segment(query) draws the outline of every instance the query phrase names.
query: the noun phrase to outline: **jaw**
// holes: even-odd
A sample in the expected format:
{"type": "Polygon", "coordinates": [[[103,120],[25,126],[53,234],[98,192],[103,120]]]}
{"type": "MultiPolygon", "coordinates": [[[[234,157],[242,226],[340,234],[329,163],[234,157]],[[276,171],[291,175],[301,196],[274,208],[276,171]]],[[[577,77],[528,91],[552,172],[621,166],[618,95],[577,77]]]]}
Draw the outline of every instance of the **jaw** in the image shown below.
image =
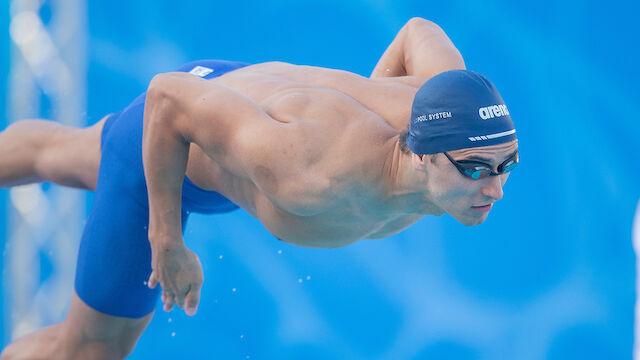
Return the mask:
{"type": "MultiPolygon", "coordinates": [[[[469,227],[479,225],[485,222],[488,216],[488,213],[483,214],[477,213],[479,214],[466,215],[468,214],[451,214],[454,218],[462,224],[469,227]]],[[[468,209],[469,213],[475,210],[468,209]]]]}
{"type": "Polygon", "coordinates": [[[486,217],[482,217],[477,219],[476,219],[467,223],[462,223],[466,226],[470,227],[482,224],[486,219],[486,217]]]}

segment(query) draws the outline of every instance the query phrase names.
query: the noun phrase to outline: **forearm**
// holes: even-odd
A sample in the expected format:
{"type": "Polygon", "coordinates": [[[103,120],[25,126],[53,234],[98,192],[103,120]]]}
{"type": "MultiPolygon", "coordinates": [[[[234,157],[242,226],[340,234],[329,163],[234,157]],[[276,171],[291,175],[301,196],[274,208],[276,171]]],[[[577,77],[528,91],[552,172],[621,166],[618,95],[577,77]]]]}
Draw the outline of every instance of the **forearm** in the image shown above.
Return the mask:
{"type": "Polygon", "coordinates": [[[385,51],[376,65],[370,77],[372,78],[379,77],[393,77],[406,76],[407,74],[404,64],[404,57],[405,51],[404,51],[407,28],[407,24],[405,24],[385,51]]]}
{"type": "Polygon", "coordinates": [[[142,154],[149,201],[149,238],[153,246],[154,242],[163,241],[173,242],[182,241],[181,230],[181,192],[188,159],[189,145],[176,125],[178,114],[170,99],[164,96],[161,91],[154,89],[150,86],[145,106],[142,154]]]}
{"type": "Polygon", "coordinates": [[[370,77],[399,76],[414,76],[428,79],[441,72],[454,69],[464,69],[465,65],[462,57],[451,41],[440,27],[432,22],[419,18],[413,18],[404,25],[383,55],[372,73],[370,77]]]}

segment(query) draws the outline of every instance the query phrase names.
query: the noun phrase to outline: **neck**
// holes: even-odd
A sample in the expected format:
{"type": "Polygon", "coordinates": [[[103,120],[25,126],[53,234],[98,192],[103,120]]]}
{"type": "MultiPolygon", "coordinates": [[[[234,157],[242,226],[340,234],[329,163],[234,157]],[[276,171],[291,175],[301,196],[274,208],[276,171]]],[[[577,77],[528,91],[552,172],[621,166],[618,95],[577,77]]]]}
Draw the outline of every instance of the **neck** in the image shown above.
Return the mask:
{"type": "Polygon", "coordinates": [[[428,215],[433,214],[441,214],[442,212],[438,207],[433,204],[427,185],[427,173],[416,171],[412,165],[412,155],[403,153],[399,144],[399,136],[396,136],[390,150],[384,163],[382,179],[385,193],[385,198],[384,202],[400,213],[428,215]]]}

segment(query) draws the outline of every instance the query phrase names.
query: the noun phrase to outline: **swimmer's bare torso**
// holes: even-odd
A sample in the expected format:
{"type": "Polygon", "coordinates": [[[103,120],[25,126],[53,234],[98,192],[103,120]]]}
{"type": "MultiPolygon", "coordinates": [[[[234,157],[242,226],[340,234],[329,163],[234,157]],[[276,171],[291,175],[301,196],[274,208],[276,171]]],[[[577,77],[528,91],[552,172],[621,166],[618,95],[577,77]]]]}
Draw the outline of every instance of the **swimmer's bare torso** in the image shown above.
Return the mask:
{"type": "MultiPolygon", "coordinates": [[[[343,71],[273,62],[246,67],[208,81],[233,89],[246,96],[268,115],[261,121],[271,121],[281,126],[281,135],[275,129],[270,139],[259,139],[265,155],[258,163],[251,164],[248,178],[226,167],[225,163],[247,161],[237,158],[232,147],[222,159],[216,155],[210,156],[197,145],[191,145],[187,174],[191,180],[201,187],[219,192],[259,219],[279,239],[302,246],[321,247],[344,246],[360,239],[385,237],[400,231],[421,218],[424,214],[410,214],[395,208],[388,193],[392,159],[399,131],[408,125],[412,100],[417,90],[425,80],[417,77],[402,77],[371,79],[343,71]]],[[[233,122],[243,123],[242,109],[233,122]]],[[[217,131],[213,122],[210,128],[201,131],[217,131]]]]}
{"type": "Polygon", "coordinates": [[[219,192],[259,219],[269,231],[279,239],[296,245],[312,247],[339,247],[367,238],[379,238],[392,235],[411,225],[427,214],[442,214],[441,209],[406,205],[409,194],[394,193],[394,182],[400,155],[398,135],[409,123],[412,101],[418,89],[428,78],[445,70],[465,67],[462,57],[442,30],[436,25],[423,19],[412,19],[400,32],[379,61],[369,78],[345,71],[275,62],[270,62],[244,67],[210,80],[186,73],[170,73],[157,75],[149,86],[144,114],[143,159],[149,192],[150,218],[150,237],[180,237],[178,190],[185,173],[197,186],[219,192]]]}

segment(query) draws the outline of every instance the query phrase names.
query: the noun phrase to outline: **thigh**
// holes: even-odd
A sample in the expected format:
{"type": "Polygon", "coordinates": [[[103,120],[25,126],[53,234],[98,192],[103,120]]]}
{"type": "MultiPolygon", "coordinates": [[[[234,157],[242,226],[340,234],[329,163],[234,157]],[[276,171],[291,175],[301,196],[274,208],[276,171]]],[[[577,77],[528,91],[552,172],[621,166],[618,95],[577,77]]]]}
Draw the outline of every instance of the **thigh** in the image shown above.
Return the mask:
{"type": "MultiPolygon", "coordinates": [[[[112,354],[103,358],[116,358],[131,351],[142,333],[150,321],[161,291],[160,286],[150,290],[146,283],[151,273],[151,251],[148,239],[148,202],[139,144],[142,129],[134,130],[141,125],[141,120],[136,115],[140,115],[143,106],[139,103],[124,116],[116,115],[106,123],[102,140],[101,159],[93,207],[85,226],[78,254],[73,300],[68,318],[65,322],[64,338],[59,341],[64,350],[85,351],[89,354],[112,354]]],[[[92,358],[81,354],[69,358],[92,358]]],[[[183,214],[183,225],[188,215],[183,214]]]]}
{"type": "Polygon", "coordinates": [[[57,131],[50,132],[48,144],[38,157],[35,164],[36,173],[40,175],[43,180],[54,182],[61,185],[95,190],[99,170],[101,151],[100,147],[102,130],[108,116],[92,126],[82,129],[71,128],[55,124],[57,131]]]}
{"type": "Polygon", "coordinates": [[[147,281],[151,273],[151,252],[148,240],[148,210],[144,180],[119,162],[115,164],[106,152],[103,157],[93,208],[85,226],[78,254],[75,283],[75,289],[80,299],[92,308],[102,313],[118,317],[141,318],[152,312],[160,293],[160,288],[148,289],[147,281]]]}
{"type": "MultiPolygon", "coordinates": [[[[151,265],[151,252],[148,236],[148,225],[149,217],[147,191],[141,161],[140,148],[126,141],[131,135],[132,131],[119,131],[117,127],[119,122],[136,120],[134,118],[120,117],[112,126],[103,143],[102,156],[93,207],[85,226],[80,245],[76,270],[75,289],[78,296],[82,301],[95,310],[108,315],[135,319],[146,316],[153,311],[161,291],[159,287],[149,289],[147,282],[152,270],[151,265]]],[[[182,221],[186,224],[187,214],[183,212],[182,221]]]]}
{"type": "Polygon", "coordinates": [[[153,313],[135,319],[108,315],[97,311],[88,305],[74,293],[70,309],[66,320],[59,328],[60,333],[57,343],[57,353],[68,359],[123,359],[133,350],[138,340],[152,319],[153,313]]]}
{"type": "Polygon", "coordinates": [[[125,358],[132,351],[141,335],[151,320],[152,314],[137,319],[125,318],[107,315],[94,310],[80,299],[74,292],[68,315],[63,323],[53,325],[21,337],[5,348],[0,356],[1,359],[58,360],[119,360],[125,358]]]}

